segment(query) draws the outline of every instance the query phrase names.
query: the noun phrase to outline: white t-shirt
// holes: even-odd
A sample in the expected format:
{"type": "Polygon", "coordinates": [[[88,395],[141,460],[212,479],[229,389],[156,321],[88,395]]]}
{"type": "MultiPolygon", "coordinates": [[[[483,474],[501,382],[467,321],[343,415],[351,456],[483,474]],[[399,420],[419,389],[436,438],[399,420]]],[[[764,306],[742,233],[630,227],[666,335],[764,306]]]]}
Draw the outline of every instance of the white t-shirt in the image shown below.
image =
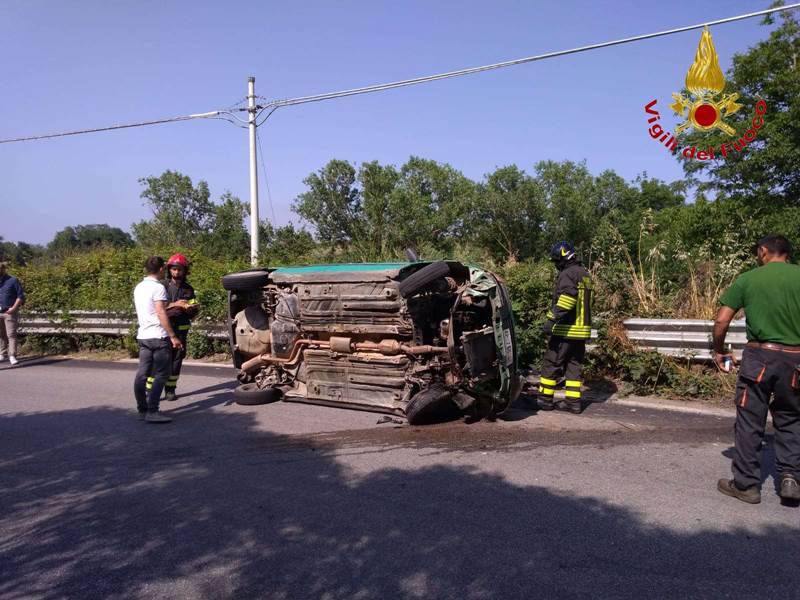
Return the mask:
{"type": "Polygon", "coordinates": [[[139,325],[137,339],[159,339],[168,337],[166,330],[162,327],[155,311],[155,301],[168,301],[166,290],[162,283],[153,277],[147,276],[134,288],[134,300],[139,325]]]}

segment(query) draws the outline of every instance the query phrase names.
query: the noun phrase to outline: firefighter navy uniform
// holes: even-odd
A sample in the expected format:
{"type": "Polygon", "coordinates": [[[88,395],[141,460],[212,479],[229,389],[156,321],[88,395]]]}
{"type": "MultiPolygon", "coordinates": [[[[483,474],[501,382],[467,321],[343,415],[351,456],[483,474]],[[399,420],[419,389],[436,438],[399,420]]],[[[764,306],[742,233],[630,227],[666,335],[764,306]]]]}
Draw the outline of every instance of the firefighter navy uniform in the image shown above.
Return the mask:
{"type": "Polygon", "coordinates": [[[539,383],[540,407],[546,409],[561,408],[554,403],[555,390],[563,376],[566,404],[566,409],[576,413],[580,411],[581,404],[582,372],[586,342],[591,336],[591,314],[593,295],[591,280],[588,270],[579,263],[570,260],[560,265],[556,262],[560,269],[552,295],[551,307],[547,314],[547,321],[543,330],[550,333],[547,350],[543,358],[539,383]]]}
{"type": "MultiPolygon", "coordinates": [[[[172,279],[162,281],[167,293],[167,306],[179,300],[185,300],[188,306],[186,310],[179,307],[168,308],[166,312],[174,331],[182,344],[182,348],[172,348],[172,354],[170,375],[165,385],[165,392],[168,399],[173,399],[180,375],[183,361],[186,355],[187,340],[191,325],[191,321],[196,315],[199,309],[199,304],[192,286],[186,281],[176,281],[172,279]]],[[[151,388],[153,377],[147,379],[147,389],[151,388]]]]}

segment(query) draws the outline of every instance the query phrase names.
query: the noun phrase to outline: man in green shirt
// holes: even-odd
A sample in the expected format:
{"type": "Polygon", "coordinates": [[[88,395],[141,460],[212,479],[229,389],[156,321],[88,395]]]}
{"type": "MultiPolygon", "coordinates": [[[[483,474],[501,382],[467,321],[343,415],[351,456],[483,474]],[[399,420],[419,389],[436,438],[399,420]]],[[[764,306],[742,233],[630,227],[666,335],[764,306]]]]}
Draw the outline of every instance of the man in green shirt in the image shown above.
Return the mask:
{"type": "Polygon", "coordinates": [[[733,479],[719,479],[717,488],[722,493],[752,504],[760,502],[761,465],[761,448],[766,425],[767,411],[771,412],[775,434],[776,469],[780,479],[779,494],[784,499],[800,501],[800,266],[788,263],[791,245],[784,236],[770,235],[759,240],[757,250],[759,267],[739,276],[720,298],[721,305],[715,320],[713,338],[716,364],[725,371],[733,356],[724,350],[724,341],[730,323],[739,308],[745,310],[747,341],[738,375],[735,399],[737,410],[735,429],[735,449],[732,465],[733,479]]]}

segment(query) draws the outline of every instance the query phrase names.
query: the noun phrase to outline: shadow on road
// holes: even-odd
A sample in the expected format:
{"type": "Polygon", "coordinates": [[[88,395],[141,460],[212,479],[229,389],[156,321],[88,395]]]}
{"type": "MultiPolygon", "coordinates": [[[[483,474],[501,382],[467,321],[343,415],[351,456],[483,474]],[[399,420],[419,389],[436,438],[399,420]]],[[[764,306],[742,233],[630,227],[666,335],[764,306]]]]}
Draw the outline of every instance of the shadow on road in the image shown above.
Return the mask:
{"type": "MultiPolygon", "coordinates": [[[[498,476],[442,464],[416,470],[388,468],[363,476],[343,467],[333,452],[341,450],[310,438],[259,432],[251,413],[186,413],[171,427],[150,426],[137,422],[129,410],[97,408],[47,413],[0,416],[0,598],[183,598],[392,598],[699,597],[794,595],[798,530],[774,527],[760,533],[706,531],[696,536],[644,523],[635,513],[591,498],[560,495],[541,487],[515,485],[498,476]]],[[[228,393],[222,391],[214,402],[223,402],[228,393]]]]}

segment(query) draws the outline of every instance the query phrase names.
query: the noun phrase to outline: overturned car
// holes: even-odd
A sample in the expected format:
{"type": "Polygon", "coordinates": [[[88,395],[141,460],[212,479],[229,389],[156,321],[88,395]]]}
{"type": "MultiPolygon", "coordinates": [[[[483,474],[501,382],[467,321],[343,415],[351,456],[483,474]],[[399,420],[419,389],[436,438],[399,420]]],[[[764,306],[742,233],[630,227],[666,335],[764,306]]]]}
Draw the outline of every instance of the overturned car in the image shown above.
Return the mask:
{"type": "Polygon", "coordinates": [[[465,414],[472,418],[491,418],[506,409],[519,393],[523,382],[518,374],[514,325],[507,289],[500,279],[488,271],[454,261],[351,264],[256,269],[225,275],[221,281],[228,294],[230,346],[240,385],[234,395],[240,404],[258,404],[280,399],[388,413],[406,417],[411,425],[446,420],[465,414]]]}

